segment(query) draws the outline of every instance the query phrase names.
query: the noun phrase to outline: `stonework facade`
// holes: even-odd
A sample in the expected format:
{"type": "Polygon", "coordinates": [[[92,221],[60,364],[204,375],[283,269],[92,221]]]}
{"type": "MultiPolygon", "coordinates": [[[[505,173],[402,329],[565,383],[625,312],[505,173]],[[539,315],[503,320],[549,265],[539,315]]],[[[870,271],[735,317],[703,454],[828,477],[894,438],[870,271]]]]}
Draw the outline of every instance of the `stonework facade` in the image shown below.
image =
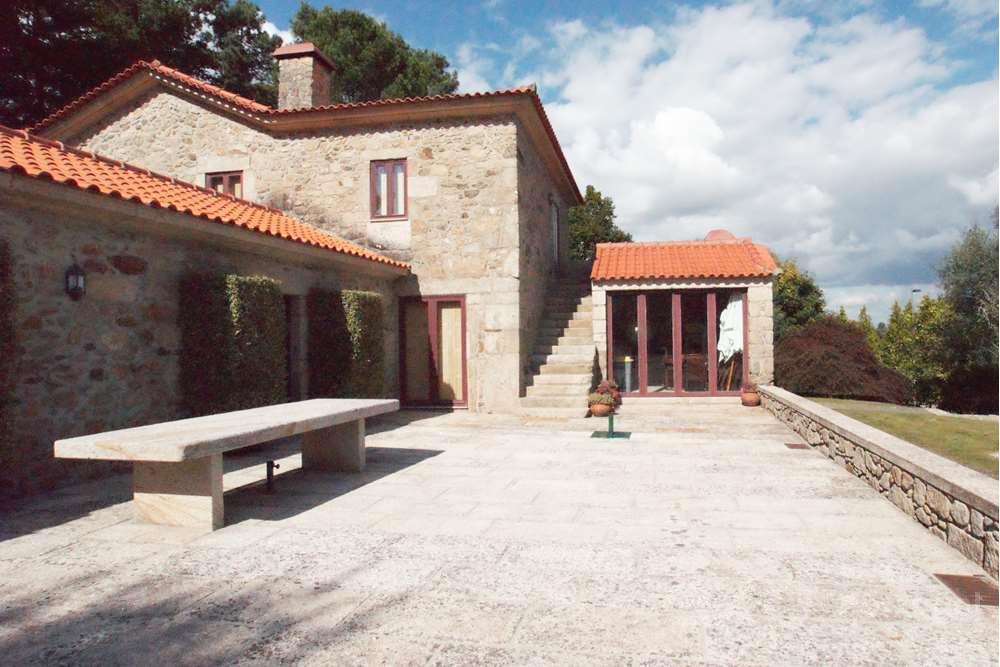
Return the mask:
{"type": "Polygon", "coordinates": [[[945,541],[996,579],[998,575],[998,516],[995,481],[973,471],[960,470],[961,466],[944,462],[948,472],[934,472],[935,457],[922,450],[913,453],[926,459],[922,465],[892,451],[895,441],[907,449],[916,447],[781,389],[765,386],[760,392],[763,406],[802,437],[812,447],[867,483],[877,492],[934,535],[945,541]]]}
{"type": "Polygon", "coordinates": [[[616,291],[738,289],[747,291],[747,350],[749,378],[754,384],[768,384],[773,381],[774,367],[773,336],[773,311],[772,278],[748,280],[701,280],[695,281],[681,280],[637,282],[596,282],[592,283],[593,307],[593,330],[601,371],[604,377],[608,377],[607,354],[607,296],[609,292],[616,291]]]}
{"type": "MultiPolygon", "coordinates": [[[[54,202],[19,200],[4,195],[4,206],[0,208],[0,232],[10,246],[16,299],[15,328],[17,334],[13,418],[13,430],[0,454],[4,469],[3,494],[33,492],[66,480],[108,473],[109,465],[52,459],[52,446],[55,439],[175,419],[185,416],[179,406],[178,367],[178,279],[186,272],[210,269],[247,275],[265,275],[279,280],[286,295],[305,295],[312,286],[378,291],[383,297],[387,359],[397,358],[396,303],[391,280],[332,266],[270,257],[256,249],[244,251],[149,232],[168,217],[186,217],[177,213],[151,210],[91,193],[67,193],[63,186],[44,184],[64,199],[54,202]],[[75,260],[86,272],[86,294],[80,301],[72,301],[63,290],[63,273],[75,260]],[[86,209],[96,198],[104,208],[86,209]]],[[[384,382],[390,388],[396,385],[396,366],[389,363],[384,382]]]]}
{"type": "Polygon", "coordinates": [[[516,409],[536,325],[544,304],[545,287],[554,265],[550,244],[550,202],[554,203],[560,215],[560,255],[566,257],[566,212],[568,206],[515,117],[455,119],[417,124],[329,129],[274,136],[176,95],[161,91],[146,97],[72,140],[82,147],[193,183],[202,183],[207,172],[227,170],[243,170],[246,197],[281,209],[303,221],[412,263],[413,277],[399,287],[399,296],[466,294],[469,407],[474,410],[510,412],[516,409]],[[369,166],[373,160],[406,159],[408,175],[408,216],[405,220],[376,221],[371,217],[369,166]]]}

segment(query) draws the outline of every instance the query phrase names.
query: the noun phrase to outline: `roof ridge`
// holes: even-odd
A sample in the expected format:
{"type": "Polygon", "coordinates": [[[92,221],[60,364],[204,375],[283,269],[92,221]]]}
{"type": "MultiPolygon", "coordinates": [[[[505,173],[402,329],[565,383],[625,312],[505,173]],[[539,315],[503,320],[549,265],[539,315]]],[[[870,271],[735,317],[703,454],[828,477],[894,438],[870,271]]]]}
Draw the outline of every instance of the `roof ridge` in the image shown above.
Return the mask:
{"type": "Polygon", "coordinates": [[[175,185],[195,189],[213,196],[236,201],[250,207],[271,212],[285,213],[279,209],[248,200],[242,199],[182,180],[121,160],[113,159],[97,153],[66,145],[62,142],[35,135],[25,130],[17,130],[4,125],[0,124],[0,133],[7,133],[19,135],[26,139],[57,148],[62,151],[72,153],[129,170],[138,172],[150,177],[169,182],[175,185]]]}
{"type": "Polygon", "coordinates": [[[666,241],[639,241],[617,242],[603,242],[596,244],[599,247],[616,247],[631,246],[650,247],[700,245],[755,245],[753,241],[749,236],[729,239],[698,239],[666,241]]]}
{"type": "Polygon", "coordinates": [[[285,117],[304,114],[382,107],[405,104],[421,104],[525,95],[531,100],[542,124],[551,141],[557,157],[578,200],[582,202],[583,198],[561,146],[539,96],[536,85],[532,83],[504,89],[466,93],[446,93],[434,95],[347,102],[319,106],[290,109],[276,109],[218,86],[166,65],[157,60],[150,61],[138,60],[130,66],[89,90],[28,128],[33,131],[41,131],[118,84],[141,69],[146,69],[154,78],[157,73],[170,79],[178,85],[187,87],[237,106],[241,112],[262,122],[265,117],[285,117]]]}

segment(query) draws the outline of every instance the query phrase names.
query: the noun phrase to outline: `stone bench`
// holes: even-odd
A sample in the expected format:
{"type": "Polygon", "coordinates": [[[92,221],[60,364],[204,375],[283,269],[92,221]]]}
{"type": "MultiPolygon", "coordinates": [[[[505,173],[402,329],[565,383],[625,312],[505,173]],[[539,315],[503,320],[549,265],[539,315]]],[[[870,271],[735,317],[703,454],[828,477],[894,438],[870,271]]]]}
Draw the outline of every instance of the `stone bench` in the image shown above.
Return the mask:
{"type": "Polygon", "coordinates": [[[134,515],[138,521],[167,525],[199,526],[214,530],[224,526],[223,483],[223,453],[295,435],[302,435],[302,468],[309,470],[358,472],[365,466],[365,418],[399,410],[398,400],[370,399],[313,399],[303,401],[212,415],[59,440],[53,445],[56,458],[129,461],[133,463],[134,515]]]}

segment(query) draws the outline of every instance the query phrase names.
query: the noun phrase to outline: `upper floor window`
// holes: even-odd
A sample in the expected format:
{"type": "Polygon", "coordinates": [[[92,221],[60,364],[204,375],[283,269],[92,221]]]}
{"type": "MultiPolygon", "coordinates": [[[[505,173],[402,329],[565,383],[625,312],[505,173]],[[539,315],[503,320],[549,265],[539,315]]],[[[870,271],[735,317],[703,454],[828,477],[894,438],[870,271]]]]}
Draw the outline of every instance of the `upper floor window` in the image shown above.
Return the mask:
{"type": "Polygon", "coordinates": [[[371,161],[371,218],[399,218],[407,216],[407,172],[405,159],[387,160],[371,161]]]}
{"type": "Polygon", "coordinates": [[[219,172],[206,174],[206,187],[219,193],[231,195],[237,198],[242,198],[243,194],[243,171],[232,171],[230,172],[219,172]]]}

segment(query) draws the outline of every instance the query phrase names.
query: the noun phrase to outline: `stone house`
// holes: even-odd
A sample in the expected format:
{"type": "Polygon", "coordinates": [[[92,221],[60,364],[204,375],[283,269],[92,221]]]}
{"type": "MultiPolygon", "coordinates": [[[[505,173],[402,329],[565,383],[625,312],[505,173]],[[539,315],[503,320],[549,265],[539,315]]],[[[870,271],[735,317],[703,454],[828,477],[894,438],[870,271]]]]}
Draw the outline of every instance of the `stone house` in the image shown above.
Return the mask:
{"type": "Polygon", "coordinates": [[[299,220],[411,263],[413,272],[396,286],[402,345],[396,345],[389,356],[401,360],[402,394],[409,403],[466,406],[473,410],[510,411],[517,408],[547,285],[567,257],[566,209],[580,202],[579,191],[533,87],[489,93],[331,105],[328,96],[332,65],[311,45],[290,45],[276,51],[280,67],[279,104],[276,110],[223,91],[157,63],[138,63],[32,129],[50,138],[280,209],[299,220]],[[452,341],[465,341],[465,350],[442,347],[452,341]],[[428,344],[437,368],[429,367],[428,344]]]}
{"type": "MultiPolygon", "coordinates": [[[[337,67],[309,43],[279,48],[279,103],[275,109],[226,91],[156,62],[138,62],[23,133],[3,130],[4,142],[32,145],[1,157],[5,197],[0,202],[0,240],[11,243],[15,261],[20,368],[46,368],[47,378],[33,372],[17,388],[19,430],[44,434],[37,441],[140,421],[174,418],[175,282],[181,269],[194,264],[224,265],[280,278],[289,297],[289,313],[302,311],[295,300],[313,285],[363,287],[385,295],[386,390],[408,405],[458,407],[476,411],[577,414],[596,375],[614,375],[637,398],[732,393],[742,381],[768,382],[771,375],[770,289],[776,268],[765,247],[717,235],[673,253],[653,252],[653,246],[600,247],[596,265],[580,267],[568,259],[567,210],[583,200],[535,88],[331,105],[330,88],[337,67]],[[68,302],[60,287],[62,271],[75,260],[82,261],[90,287],[81,302],[68,302]],[[194,195],[215,198],[204,207],[226,211],[225,218],[185,207],[194,195]],[[115,170],[124,170],[110,189],[93,175],[115,170]],[[724,359],[714,354],[720,340],[727,346],[724,359]],[[177,191],[167,206],[160,191],[177,191]],[[52,171],[59,161],[66,162],[59,178],[52,171]],[[602,269],[613,254],[616,271],[602,269]],[[128,196],[137,179],[146,184],[128,196]],[[64,407],[46,406],[45,395],[64,407]]],[[[296,397],[310,395],[302,378],[292,377],[296,397]]]]}
{"type": "MultiPolygon", "coordinates": [[[[0,127],[0,250],[10,258],[11,281],[0,280],[0,287],[14,293],[13,401],[0,445],[3,494],[25,492],[92,472],[86,463],[53,459],[52,444],[57,438],[179,418],[179,281],[186,273],[212,267],[231,273],[268,276],[280,281],[285,295],[288,340],[289,396],[302,396],[294,385],[304,361],[304,297],[310,288],[360,289],[381,293],[386,304],[394,303],[394,281],[409,274],[409,265],[303,224],[278,211],[201,188],[22,132],[0,127]],[[84,279],[82,295],[72,293],[67,282],[80,273],[84,279]]],[[[395,331],[395,320],[386,319],[387,334],[395,331]]],[[[385,381],[389,387],[396,377],[387,369],[385,381]]]]}

